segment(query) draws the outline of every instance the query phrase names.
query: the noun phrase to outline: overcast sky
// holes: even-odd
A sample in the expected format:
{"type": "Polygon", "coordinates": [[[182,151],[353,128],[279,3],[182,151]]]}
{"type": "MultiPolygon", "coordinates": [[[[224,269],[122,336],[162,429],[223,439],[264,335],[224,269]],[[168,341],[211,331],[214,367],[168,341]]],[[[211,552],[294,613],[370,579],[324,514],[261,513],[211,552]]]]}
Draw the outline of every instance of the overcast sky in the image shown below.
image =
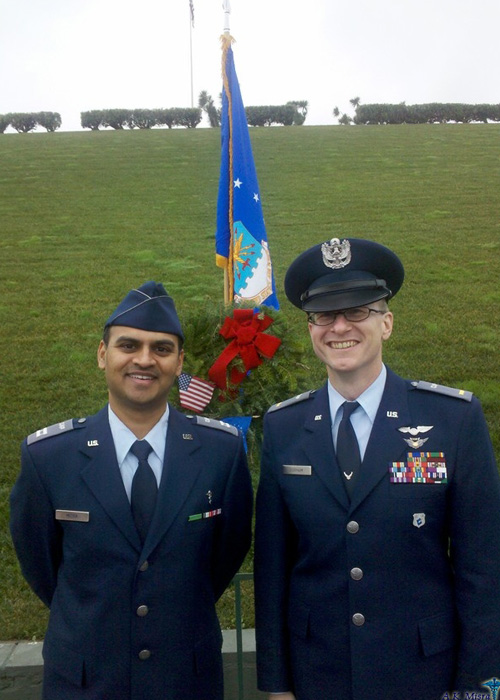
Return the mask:
{"type": "MultiPolygon", "coordinates": [[[[310,108],[306,124],[335,124],[332,108],[353,112],[348,100],[359,96],[362,102],[420,103],[433,102],[500,103],[499,55],[500,3],[496,0],[363,0],[304,0],[231,0],[231,27],[235,64],[245,105],[282,104],[290,100],[307,100],[310,108]]],[[[118,107],[135,108],[191,106],[189,0],[0,0],[0,115],[9,112],[55,111],[61,113],[64,131],[80,129],[80,111],[118,107]]],[[[219,38],[223,29],[222,0],[194,0],[195,24],[192,34],[193,91],[195,107],[200,90],[208,90],[218,105],[221,87],[219,38]]]]}

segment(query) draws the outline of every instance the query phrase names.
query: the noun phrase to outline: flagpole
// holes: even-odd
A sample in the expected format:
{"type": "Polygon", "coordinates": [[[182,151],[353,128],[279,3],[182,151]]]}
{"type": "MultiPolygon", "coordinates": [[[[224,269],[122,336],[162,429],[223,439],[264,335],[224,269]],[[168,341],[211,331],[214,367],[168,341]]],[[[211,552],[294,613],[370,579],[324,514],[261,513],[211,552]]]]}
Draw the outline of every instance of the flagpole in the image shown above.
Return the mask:
{"type": "Polygon", "coordinates": [[[189,35],[190,41],[190,76],[191,98],[191,108],[195,107],[194,106],[193,91],[193,63],[192,40],[192,23],[190,19],[190,37],[189,35]]]}
{"type": "MultiPolygon", "coordinates": [[[[233,268],[233,257],[232,253],[233,247],[233,236],[232,205],[230,204],[229,208],[231,218],[230,222],[230,235],[229,256],[227,265],[224,271],[224,298],[226,306],[232,304],[233,300],[233,286],[232,282],[233,268]]],[[[223,29],[226,42],[230,43],[230,15],[231,11],[230,4],[230,0],[223,0],[223,8],[224,16],[223,29]]],[[[229,201],[232,202],[232,163],[230,163],[230,170],[229,185],[230,189],[229,196],[229,201]]],[[[223,76],[225,72],[225,51],[223,51],[223,76]]],[[[231,162],[232,159],[230,154],[231,162]]]]}
{"type": "Polygon", "coordinates": [[[191,99],[191,108],[195,107],[194,106],[194,102],[193,79],[193,59],[192,36],[192,30],[194,23],[194,9],[192,0],[190,0],[189,5],[189,24],[190,30],[189,34],[190,48],[190,77],[191,99]]]}
{"type": "Polygon", "coordinates": [[[229,35],[230,31],[230,12],[231,14],[230,1],[228,0],[223,0],[224,20],[224,33],[229,35]]]}

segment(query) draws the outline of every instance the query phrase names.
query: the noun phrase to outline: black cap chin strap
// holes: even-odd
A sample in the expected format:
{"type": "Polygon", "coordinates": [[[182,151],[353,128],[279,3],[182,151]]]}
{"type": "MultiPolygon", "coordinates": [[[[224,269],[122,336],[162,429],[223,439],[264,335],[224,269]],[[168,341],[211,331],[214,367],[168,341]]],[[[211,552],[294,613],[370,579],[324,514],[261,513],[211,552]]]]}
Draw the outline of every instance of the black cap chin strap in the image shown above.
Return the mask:
{"type": "Polygon", "coordinates": [[[391,290],[386,286],[386,281],[382,279],[365,280],[349,280],[338,282],[308,290],[301,295],[300,300],[303,302],[321,295],[328,293],[345,291],[346,290],[355,291],[361,289],[386,289],[389,297],[392,296],[391,290]]]}

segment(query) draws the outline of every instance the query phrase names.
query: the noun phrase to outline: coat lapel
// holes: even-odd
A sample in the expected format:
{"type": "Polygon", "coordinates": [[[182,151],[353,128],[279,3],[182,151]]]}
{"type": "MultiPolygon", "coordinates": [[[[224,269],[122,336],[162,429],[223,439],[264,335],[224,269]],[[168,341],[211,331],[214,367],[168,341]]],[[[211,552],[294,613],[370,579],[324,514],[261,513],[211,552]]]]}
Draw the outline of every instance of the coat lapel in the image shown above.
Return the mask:
{"type": "Polygon", "coordinates": [[[109,425],[107,406],[96,415],[88,419],[88,426],[84,433],[80,450],[86,457],[88,461],[86,465],[82,470],[81,475],[86,484],[108,515],[134,548],[140,551],[140,540],[132,516],[130,504],[127,497],[117,462],[115,449],[109,425]]]}
{"type": "Polygon", "coordinates": [[[191,422],[182,414],[170,406],[169,420],[162,476],[158,496],[157,504],[149,532],[144,545],[143,556],[147,557],[169,530],[191,491],[203,464],[202,460],[194,458],[194,453],[200,449],[200,443],[191,422]]]}
{"type": "Polygon", "coordinates": [[[308,408],[308,413],[304,426],[306,433],[304,448],[317,475],[323,482],[335,499],[347,510],[349,506],[349,500],[343,483],[333,447],[330,410],[329,405],[327,383],[315,393],[315,399],[308,408]]]}
{"type": "Polygon", "coordinates": [[[375,487],[387,474],[391,462],[399,459],[407,449],[398,428],[410,424],[410,414],[408,404],[408,386],[406,382],[388,369],[386,383],[380,405],[376,415],[361,468],[360,478],[352,499],[350,509],[351,513],[366,498],[375,487]]]}

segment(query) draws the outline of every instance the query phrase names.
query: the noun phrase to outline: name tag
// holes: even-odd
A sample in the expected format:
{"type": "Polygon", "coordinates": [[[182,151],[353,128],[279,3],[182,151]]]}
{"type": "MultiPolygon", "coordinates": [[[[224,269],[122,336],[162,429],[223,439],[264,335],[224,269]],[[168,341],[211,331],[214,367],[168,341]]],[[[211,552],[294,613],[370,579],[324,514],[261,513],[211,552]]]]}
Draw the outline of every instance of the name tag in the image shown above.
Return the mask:
{"type": "Polygon", "coordinates": [[[63,521],[89,522],[90,513],[87,511],[61,510],[59,509],[55,511],[55,519],[63,521]]]}
{"type": "Polygon", "coordinates": [[[283,474],[287,475],[291,475],[312,476],[312,467],[309,465],[283,465],[283,474]]]}

